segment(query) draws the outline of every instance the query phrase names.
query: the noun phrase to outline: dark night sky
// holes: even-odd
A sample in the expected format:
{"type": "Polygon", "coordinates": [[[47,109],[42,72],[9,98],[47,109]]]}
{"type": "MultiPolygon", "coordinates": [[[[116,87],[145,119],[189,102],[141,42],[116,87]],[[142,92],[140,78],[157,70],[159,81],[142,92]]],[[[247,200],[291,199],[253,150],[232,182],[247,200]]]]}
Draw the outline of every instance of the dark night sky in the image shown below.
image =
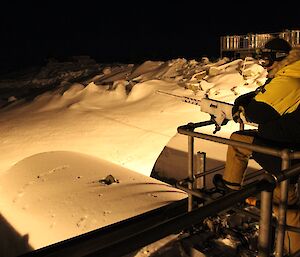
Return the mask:
{"type": "Polygon", "coordinates": [[[187,59],[205,56],[218,57],[219,53],[219,39],[220,35],[271,32],[277,32],[286,29],[300,29],[300,14],[294,3],[290,6],[285,2],[286,7],[273,3],[276,6],[270,7],[269,1],[250,6],[233,4],[228,5],[218,3],[218,1],[162,1],[82,1],[78,2],[65,1],[69,4],[61,4],[53,2],[46,2],[21,1],[2,6],[0,19],[1,25],[1,70],[15,69],[43,63],[48,57],[63,58],[73,55],[88,55],[100,62],[140,62],[146,60],[163,60],[182,57],[187,59]]]}

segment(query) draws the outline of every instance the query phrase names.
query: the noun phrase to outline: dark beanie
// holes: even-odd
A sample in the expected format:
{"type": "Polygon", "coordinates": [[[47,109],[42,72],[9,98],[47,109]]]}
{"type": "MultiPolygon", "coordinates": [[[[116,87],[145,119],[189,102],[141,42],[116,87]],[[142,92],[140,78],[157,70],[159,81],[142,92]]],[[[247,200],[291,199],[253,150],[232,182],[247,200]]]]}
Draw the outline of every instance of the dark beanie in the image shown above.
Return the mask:
{"type": "Polygon", "coordinates": [[[274,38],[270,40],[265,44],[265,48],[268,49],[278,52],[289,53],[292,48],[290,44],[285,40],[281,38],[274,38]]]}

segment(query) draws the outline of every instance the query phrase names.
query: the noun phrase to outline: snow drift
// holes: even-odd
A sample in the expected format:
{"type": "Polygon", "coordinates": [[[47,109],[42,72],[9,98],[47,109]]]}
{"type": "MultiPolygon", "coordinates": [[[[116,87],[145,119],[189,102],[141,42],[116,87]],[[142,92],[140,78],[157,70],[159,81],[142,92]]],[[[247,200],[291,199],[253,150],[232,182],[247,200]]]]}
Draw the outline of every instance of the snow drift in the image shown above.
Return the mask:
{"type": "MultiPolygon", "coordinates": [[[[0,184],[1,196],[0,207],[1,215],[20,237],[21,252],[29,246],[24,243],[28,238],[30,247],[38,248],[100,227],[185,197],[184,193],[154,179],[149,177],[156,161],[169,141],[177,137],[176,132],[178,126],[191,122],[197,122],[209,119],[209,115],[200,111],[198,106],[184,103],[174,98],[156,94],[158,90],[200,99],[205,96],[222,101],[231,102],[239,95],[254,90],[266,81],[266,72],[255,59],[229,61],[225,58],[211,63],[206,57],[199,61],[193,60],[177,59],[164,62],[156,62],[148,61],[139,65],[129,65],[95,66],[95,64],[84,65],[77,61],[67,66],[52,63],[44,67],[39,72],[25,76],[0,80],[0,91],[6,93],[2,95],[0,114],[0,151],[0,184]],[[100,185],[98,180],[111,173],[121,182],[108,187],[100,185]],[[13,90],[8,95],[9,89],[14,85],[19,85],[18,91],[13,90]],[[75,71],[77,72],[76,80],[72,79],[75,71]]],[[[209,146],[208,154],[214,153],[211,158],[220,161],[224,161],[224,149],[209,146]]],[[[220,136],[228,137],[231,132],[238,129],[237,123],[230,122],[219,132],[220,136]]],[[[182,172],[183,163],[179,165],[171,165],[173,174],[182,172]]],[[[212,133],[213,127],[206,127],[203,132],[212,133]]],[[[11,249],[8,240],[4,246],[5,250],[11,249]]],[[[181,151],[185,146],[172,143],[181,151]]]]}

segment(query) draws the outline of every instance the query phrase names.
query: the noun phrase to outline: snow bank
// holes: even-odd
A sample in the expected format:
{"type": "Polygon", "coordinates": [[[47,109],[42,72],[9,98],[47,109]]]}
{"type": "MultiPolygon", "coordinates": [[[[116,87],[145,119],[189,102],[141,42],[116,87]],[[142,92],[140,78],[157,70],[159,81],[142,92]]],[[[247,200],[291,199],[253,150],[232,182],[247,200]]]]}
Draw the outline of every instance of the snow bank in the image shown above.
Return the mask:
{"type": "MultiPolygon", "coordinates": [[[[163,148],[176,133],[177,127],[183,124],[207,119],[207,114],[199,112],[199,107],[183,103],[176,99],[156,94],[157,90],[193,97],[199,99],[207,95],[211,98],[232,103],[238,95],[253,90],[265,81],[266,71],[253,59],[244,60],[240,59],[230,62],[225,58],[214,63],[206,59],[200,61],[180,59],[172,60],[165,62],[156,62],[148,61],[140,65],[120,65],[104,68],[101,73],[86,85],[78,83],[60,86],[55,89],[36,96],[32,101],[27,101],[11,96],[8,106],[0,110],[0,116],[2,140],[1,148],[9,150],[2,151],[0,173],[6,170],[13,164],[26,157],[40,152],[58,150],[76,151],[96,156],[131,169],[146,175],[150,174],[156,159],[163,148]]],[[[51,65],[51,74],[55,74],[51,65]]],[[[44,74],[50,74],[44,69],[44,74]]]]}
{"type": "MultiPolygon", "coordinates": [[[[151,178],[99,159],[74,152],[47,152],[32,156],[20,161],[0,177],[0,186],[1,198],[0,206],[2,215],[9,218],[9,223],[11,223],[21,236],[28,235],[28,245],[35,249],[111,224],[159,207],[168,203],[185,198],[186,194],[170,186],[151,178]],[[117,181],[109,185],[102,182],[109,174],[117,181]]],[[[1,238],[5,238],[6,235],[1,234],[1,238]]],[[[11,256],[7,253],[1,256],[11,256]]],[[[0,245],[0,251],[4,251],[0,245]]]]}
{"type": "MultiPolygon", "coordinates": [[[[173,158],[178,150],[186,154],[185,146],[186,140],[180,140],[180,146],[174,142],[178,126],[191,122],[197,122],[210,119],[209,115],[200,111],[200,107],[185,103],[175,98],[155,93],[159,90],[200,99],[205,96],[222,101],[233,102],[238,95],[255,89],[266,80],[266,72],[254,59],[230,61],[225,58],[216,62],[210,62],[207,58],[200,61],[180,59],[163,62],[148,61],[140,65],[114,65],[100,69],[95,73],[94,64],[91,72],[84,66],[71,65],[64,67],[56,64],[49,65],[37,76],[33,76],[25,90],[14,91],[0,100],[4,103],[0,111],[0,187],[1,197],[0,206],[2,222],[20,244],[14,243],[16,249],[38,248],[126,218],[186,196],[185,194],[167,186],[149,177],[160,154],[167,145],[174,148],[163,161],[161,167],[172,167],[173,175],[182,176],[183,163],[173,165],[178,159],[173,158]],[[99,184],[99,179],[111,173],[119,179],[119,184],[106,187],[99,184]],[[79,76],[81,81],[72,81],[71,77],[74,71],[83,74],[94,75],[90,77],[79,76]],[[171,161],[172,165],[168,165],[165,161],[171,161]],[[173,192],[166,194],[165,189],[173,192]]],[[[224,161],[225,150],[214,147],[208,147],[208,155],[214,152],[211,158],[215,161],[224,161]]],[[[221,129],[220,136],[229,137],[230,133],[239,128],[233,121],[221,129]]],[[[4,250],[12,250],[7,245],[14,240],[4,242],[4,250]]],[[[210,126],[203,130],[207,133],[212,133],[214,128],[210,126]]],[[[20,82],[21,77],[12,84],[20,82]]],[[[201,143],[201,147],[206,147],[205,143],[201,143]]],[[[0,81],[0,86],[6,82],[0,81]]]]}

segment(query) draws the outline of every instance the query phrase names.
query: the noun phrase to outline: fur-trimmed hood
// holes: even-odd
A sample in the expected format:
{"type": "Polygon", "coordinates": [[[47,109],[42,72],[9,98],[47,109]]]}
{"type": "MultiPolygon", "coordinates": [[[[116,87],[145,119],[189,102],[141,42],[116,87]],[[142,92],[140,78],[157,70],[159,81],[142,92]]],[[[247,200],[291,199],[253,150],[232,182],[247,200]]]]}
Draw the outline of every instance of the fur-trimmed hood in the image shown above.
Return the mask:
{"type": "Polygon", "coordinates": [[[270,78],[274,78],[274,77],[279,75],[295,77],[296,78],[300,78],[300,47],[294,47],[290,52],[288,56],[281,61],[277,63],[277,65],[269,72],[268,77],[270,78]],[[287,66],[290,66],[286,68],[288,69],[283,69],[287,66]]]}

